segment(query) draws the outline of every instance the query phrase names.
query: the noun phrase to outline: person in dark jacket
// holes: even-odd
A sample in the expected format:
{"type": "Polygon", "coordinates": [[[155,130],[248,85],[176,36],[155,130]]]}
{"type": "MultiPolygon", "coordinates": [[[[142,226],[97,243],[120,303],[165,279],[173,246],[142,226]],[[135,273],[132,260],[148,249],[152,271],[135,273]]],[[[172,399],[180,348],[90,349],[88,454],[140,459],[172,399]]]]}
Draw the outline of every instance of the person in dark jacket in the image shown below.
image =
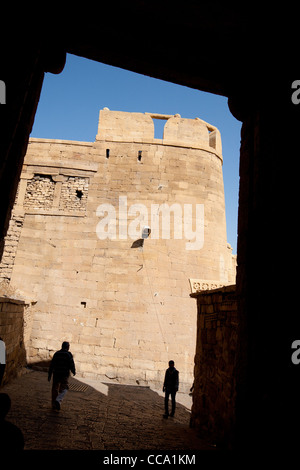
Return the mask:
{"type": "Polygon", "coordinates": [[[71,371],[75,377],[76,372],[73,357],[69,350],[70,346],[69,343],[65,341],[62,344],[61,350],[56,352],[53,357],[49,369],[48,376],[48,380],[50,383],[52,374],[53,374],[52,395],[52,405],[55,410],[60,410],[61,403],[69,387],[68,384],[68,379],[71,371]]]}
{"type": "Polygon", "coordinates": [[[174,366],[174,361],[170,359],[169,363],[169,367],[165,373],[165,377],[163,387],[163,392],[165,392],[165,411],[164,418],[168,418],[169,414],[169,396],[171,395],[172,404],[172,408],[170,416],[173,417],[175,413],[176,405],[175,397],[178,390],[179,384],[179,372],[174,366]]]}

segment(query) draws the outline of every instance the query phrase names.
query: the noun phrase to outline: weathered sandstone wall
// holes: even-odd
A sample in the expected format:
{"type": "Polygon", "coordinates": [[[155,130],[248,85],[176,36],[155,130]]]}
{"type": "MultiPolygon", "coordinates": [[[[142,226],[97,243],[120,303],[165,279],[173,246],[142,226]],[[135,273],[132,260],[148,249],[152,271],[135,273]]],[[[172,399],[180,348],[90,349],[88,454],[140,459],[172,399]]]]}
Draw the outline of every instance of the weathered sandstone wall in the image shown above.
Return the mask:
{"type": "Polygon", "coordinates": [[[95,142],[78,142],[31,138],[24,164],[12,221],[6,240],[6,248],[0,272],[1,277],[23,291],[32,293],[36,301],[28,354],[30,362],[47,361],[65,338],[70,341],[79,374],[83,376],[103,376],[125,382],[154,383],[161,386],[168,360],[173,359],[180,373],[182,389],[192,386],[196,335],[196,308],[189,296],[190,290],[189,279],[212,280],[224,285],[235,280],[231,249],[227,246],[220,132],[200,119],[182,119],[179,115],[168,116],[110,111],[106,108],[100,112],[99,127],[95,142]],[[153,119],[167,118],[163,139],[154,139],[153,119]],[[203,224],[197,222],[197,204],[202,208],[203,224]],[[142,240],[142,231],[148,225],[152,232],[148,238],[142,240]],[[166,219],[164,209],[169,207],[170,227],[163,225],[166,219]],[[154,224],[159,224],[159,231],[155,230],[154,224]]]}

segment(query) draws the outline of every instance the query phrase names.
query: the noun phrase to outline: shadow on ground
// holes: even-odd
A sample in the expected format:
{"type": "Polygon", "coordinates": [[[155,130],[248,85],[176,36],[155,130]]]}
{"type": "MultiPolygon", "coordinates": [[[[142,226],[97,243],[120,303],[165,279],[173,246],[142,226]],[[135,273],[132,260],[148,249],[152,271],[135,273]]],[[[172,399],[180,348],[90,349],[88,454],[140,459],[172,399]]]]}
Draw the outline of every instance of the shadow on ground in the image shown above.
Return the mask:
{"type": "Polygon", "coordinates": [[[194,429],[189,428],[190,412],[184,405],[177,404],[175,418],[163,419],[164,405],[164,398],[157,393],[146,387],[103,383],[94,381],[95,386],[91,386],[82,379],[70,378],[70,389],[59,412],[52,410],[50,401],[51,393],[51,385],[48,381],[46,372],[30,370],[25,374],[2,387],[1,391],[9,394],[13,405],[6,419],[18,426],[22,430],[25,440],[25,450],[145,450],[149,449],[158,450],[212,450],[211,445],[198,437],[194,429]]]}

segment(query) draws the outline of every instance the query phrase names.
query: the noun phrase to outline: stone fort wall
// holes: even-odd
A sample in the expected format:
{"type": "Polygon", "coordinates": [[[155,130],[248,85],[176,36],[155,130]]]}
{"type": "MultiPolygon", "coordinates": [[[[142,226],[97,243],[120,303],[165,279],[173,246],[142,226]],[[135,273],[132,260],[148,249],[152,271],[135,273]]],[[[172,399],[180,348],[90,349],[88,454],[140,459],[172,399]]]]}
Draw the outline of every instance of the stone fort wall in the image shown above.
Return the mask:
{"type": "Polygon", "coordinates": [[[22,291],[32,294],[36,302],[32,316],[31,336],[27,349],[28,362],[37,363],[50,359],[63,340],[69,340],[79,375],[115,379],[121,382],[145,384],[152,383],[161,386],[168,361],[172,358],[180,372],[181,390],[189,388],[193,382],[197,314],[194,303],[190,298],[190,278],[224,285],[235,282],[235,263],[226,240],[226,228],[220,132],[200,119],[182,119],[179,115],[171,116],[110,111],[105,108],[100,111],[99,127],[95,142],[79,142],[30,138],[1,265],[0,276],[22,291]],[[202,234],[198,249],[186,249],[197,229],[197,204],[202,207],[203,225],[198,227],[202,234]],[[154,139],[154,119],[167,119],[163,139],[154,139]],[[169,207],[170,227],[164,226],[161,214],[164,207],[169,207]],[[148,226],[152,231],[147,239],[142,239],[142,229],[148,226]],[[159,226],[159,232],[154,232],[154,217],[159,226]],[[193,210],[184,212],[187,204],[193,210]],[[190,229],[185,234],[185,223],[190,229]]]}

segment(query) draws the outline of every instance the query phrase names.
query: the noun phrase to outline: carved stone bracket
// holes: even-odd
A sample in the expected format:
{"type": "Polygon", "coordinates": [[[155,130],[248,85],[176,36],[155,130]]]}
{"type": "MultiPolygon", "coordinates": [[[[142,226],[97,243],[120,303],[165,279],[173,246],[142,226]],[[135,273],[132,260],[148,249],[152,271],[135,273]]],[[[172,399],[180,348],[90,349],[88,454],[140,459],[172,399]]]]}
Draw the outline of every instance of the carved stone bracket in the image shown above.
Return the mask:
{"type": "Polygon", "coordinates": [[[194,279],[189,279],[191,289],[191,293],[197,293],[202,291],[215,289],[229,285],[227,284],[229,283],[212,280],[194,279]]]}

